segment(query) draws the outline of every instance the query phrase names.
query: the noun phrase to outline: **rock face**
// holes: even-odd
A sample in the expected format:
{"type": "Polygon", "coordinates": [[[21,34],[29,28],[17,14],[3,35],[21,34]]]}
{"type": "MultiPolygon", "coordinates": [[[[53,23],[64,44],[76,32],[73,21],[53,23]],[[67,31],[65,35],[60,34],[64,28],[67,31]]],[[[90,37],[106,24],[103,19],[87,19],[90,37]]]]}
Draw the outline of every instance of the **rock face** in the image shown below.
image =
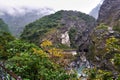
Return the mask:
{"type": "Polygon", "coordinates": [[[83,43],[84,43],[91,32],[95,26],[95,22],[96,22],[94,18],[90,16],[80,12],[74,11],[59,11],[54,14],[46,16],[34,22],[29,24],[30,25],[27,25],[23,32],[21,36],[21,38],[30,42],[36,43],[38,46],[40,42],[46,39],[47,39],[58,45],[59,44],[63,44],[69,46],[69,45],[74,48],[80,47],[79,46],[83,43]],[[62,38],[64,37],[66,36],[66,38],[62,38]]]}
{"type": "Polygon", "coordinates": [[[117,59],[114,56],[119,54],[120,52],[120,42],[119,44],[120,40],[120,0],[105,0],[102,5],[100,9],[98,20],[98,24],[99,24],[94,30],[91,36],[91,45],[89,47],[89,54],[86,54],[87,60],[88,60],[99,69],[106,70],[112,72],[113,75],[116,76],[118,75],[120,71],[119,72],[119,68],[115,67],[119,65],[118,64],[116,65],[114,60],[117,59]],[[101,24],[102,23],[104,24],[101,24]],[[118,47],[115,47],[116,46],[118,47]]]}
{"type": "Polygon", "coordinates": [[[110,26],[111,27],[118,25],[116,26],[120,27],[120,23],[119,25],[120,21],[120,0],[105,0],[102,5],[100,9],[98,20],[99,25],[101,23],[105,23],[105,24],[110,26]]]}
{"type": "Polygon", "coordinates": [[[65,32],[65,33],[61,35],[61,39],[62,39],[61,43],[64,44],[68,46],[70,46],[70,41],[68,32],[65,32]]]}
{"type": "Polygon", "coordinates": [[[115,62],[114,64],[111,60],[113,59],[114,61],[115,57],[114,57],[115,55],[120,53],[120,42],[119,44],[120,38],[120,33],[119,33],[116,31],[115,31],[111,33],[112,32],[108,30],[108,26],[106,26],[102,24],[102,25],[97,26],[94,30],[91,36],[91,41],[92,41],[89,47],[89,52],[90,53],[86,54],[87,60],[92,63],[92,65],[96,66],[98,69],[106,70],[112,72],[113,75],[117,75],[119,73],[117,69],[116,68],[115,62]],[[114,46],[118,46],[117,48],[114,46]]]}

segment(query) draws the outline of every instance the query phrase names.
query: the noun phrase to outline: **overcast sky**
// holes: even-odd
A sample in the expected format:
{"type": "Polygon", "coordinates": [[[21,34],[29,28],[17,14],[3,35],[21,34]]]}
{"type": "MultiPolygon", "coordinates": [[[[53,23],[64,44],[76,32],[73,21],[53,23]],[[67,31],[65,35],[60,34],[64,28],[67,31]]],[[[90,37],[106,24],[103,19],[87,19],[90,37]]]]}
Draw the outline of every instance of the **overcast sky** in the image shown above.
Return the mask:
{"type": "MultiPolygon", "coordinates": [[[[75,10],[80,11],[85,13],[89,13],[96,5],[100,3],[101,0],[0,0],[0,11],[2,10],[6,10],[10,12],[13,12],[13,8],[18,9],[25,7],[30,8],[34,8],[32,9],[37,8],[41,8],[46,7],[51,8],[56,11],[61,10],[75,10]]],[[[21,11],[22,13],[22,10],[21,11]]]]}

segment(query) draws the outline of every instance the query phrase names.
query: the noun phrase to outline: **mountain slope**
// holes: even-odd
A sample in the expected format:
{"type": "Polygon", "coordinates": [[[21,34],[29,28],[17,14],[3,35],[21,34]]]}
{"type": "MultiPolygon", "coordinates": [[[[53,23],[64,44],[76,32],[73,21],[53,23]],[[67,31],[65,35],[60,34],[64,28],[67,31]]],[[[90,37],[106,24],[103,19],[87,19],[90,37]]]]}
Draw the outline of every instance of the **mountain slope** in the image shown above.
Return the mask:
{"type": "Polygon", "coordinates": [[[23,8],[21,9],[13,9],[13,13],[8,12],[3,10],[1,12],[0,18],[1,18],[8,24],[8,28],[9,27],[11,32],[14,36],[19,37],[25,26],[25,25],[29,24],[29,23],[34,21],[40,18],[53,12],[53,10],[48,8],[35,9],[23,8]],[[24,12],[19,12],[22,11],[24,12]]]}
{"type": "Polygon", "coordinates": [[[9,32],[8,26],[0,17],[0,31],[9,32]]]}
{"type": "Polygon", "coordinates": [[[38,46],[43,40],[47,40],[46,39],[51,41],[55,44],[59,45],[63,44],[75,48],[80,47],[78,46],[85,42],[92,30],[95,26],[95,19],[92,17],[83,13],[75,11],[59,11],[54,14],[49,15],[42,18],[34,22],[29,24],[30,25],[27,25],[23,32],[21,36],[21,38],[30,42],[36,43],[38,46]]]}
{"type": "Polygon", "coordinates": [[[119,57],[120,53],[120,7],[119,3],[120,5],[120,0],[105,0],[102,5],[100,9],[98,20],[98,26],[96,27],[91,35],[91,44],[89,48],[89,54],[85,54],[87,55],[87,59],[96,67],[97,67],[98,71],[100,68],[100,70],[104,70],[110,72],[110,76],[108,77],[114,77],[114,78],[119,80],[119,78],[118,78],[120,74],[120,55],[119,57]]]}
{"type": "Polygon", "coordinates": [[[106,23],[104,24],[111,26],[109,27],[117,26],[117,24],[119,28],[120,26],[119,22],[120,24],[120,0],[105,0],[102,5],[100,9],[98,20],[98,23],[106,23]]]}

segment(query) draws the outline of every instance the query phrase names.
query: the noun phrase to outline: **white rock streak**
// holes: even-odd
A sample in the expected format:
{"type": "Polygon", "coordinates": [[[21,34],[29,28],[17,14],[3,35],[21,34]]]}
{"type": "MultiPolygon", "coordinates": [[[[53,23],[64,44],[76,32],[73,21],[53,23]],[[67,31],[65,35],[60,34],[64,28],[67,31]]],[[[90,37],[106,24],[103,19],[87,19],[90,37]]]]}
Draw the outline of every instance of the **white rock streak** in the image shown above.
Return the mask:
{"type": "Polygon", "coordinates": [[[68,31],[65,32],[65,33],[61,35],[61,39],[62,39],[61,43],[66,45],[69,46],[70,46],[70,41],[68,33],[68,31]]]}

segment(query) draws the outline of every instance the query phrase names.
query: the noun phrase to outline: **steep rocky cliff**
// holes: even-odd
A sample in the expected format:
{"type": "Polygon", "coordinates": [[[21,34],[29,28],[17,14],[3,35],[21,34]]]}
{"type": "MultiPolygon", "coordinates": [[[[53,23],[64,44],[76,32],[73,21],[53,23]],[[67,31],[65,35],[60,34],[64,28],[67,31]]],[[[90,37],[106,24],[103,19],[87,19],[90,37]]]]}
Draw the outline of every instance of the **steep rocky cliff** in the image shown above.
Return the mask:
{"type": "Polygon", "coordinates": [[[116,26],[120,27],[120,0],[105,0],[102,5],[100,9],[98,20],[98,23],[105,23],[105,24],[110,26],[111,27],[116,26]]]}
{"type": "Polygon", "coordinates": [[[23,32],[21,36],[21,38],[30,42],[36,43],[38,46],[43,40],[47,39],[58,45],[58,43],[60,47],[62,45],[71,46],[73,48],[77,48],[86,41],[89,36],[89,35],[95,26],[95,19],[92,17],[83,13],[75,11],[59,11],[54,14],[49,15],[42,18],[34,22],[29,24],[30,25],[27,25],[23,32]]]}
{"type": "Polygon", "coordinates": [[[116,78],[117,78],[119,74],[120,76],[120,66],[119,68],[120,64],[120,55],[119,57],[120,53],[120,0],[105,0],[102,5],[100,9],[98,20],[98,25],[94,30],[91,36],[91,45],[89,47],[89,54],[86,54],[87,58],[93,65],[99,69],[111,72],[112,76],[116,78]]]}

